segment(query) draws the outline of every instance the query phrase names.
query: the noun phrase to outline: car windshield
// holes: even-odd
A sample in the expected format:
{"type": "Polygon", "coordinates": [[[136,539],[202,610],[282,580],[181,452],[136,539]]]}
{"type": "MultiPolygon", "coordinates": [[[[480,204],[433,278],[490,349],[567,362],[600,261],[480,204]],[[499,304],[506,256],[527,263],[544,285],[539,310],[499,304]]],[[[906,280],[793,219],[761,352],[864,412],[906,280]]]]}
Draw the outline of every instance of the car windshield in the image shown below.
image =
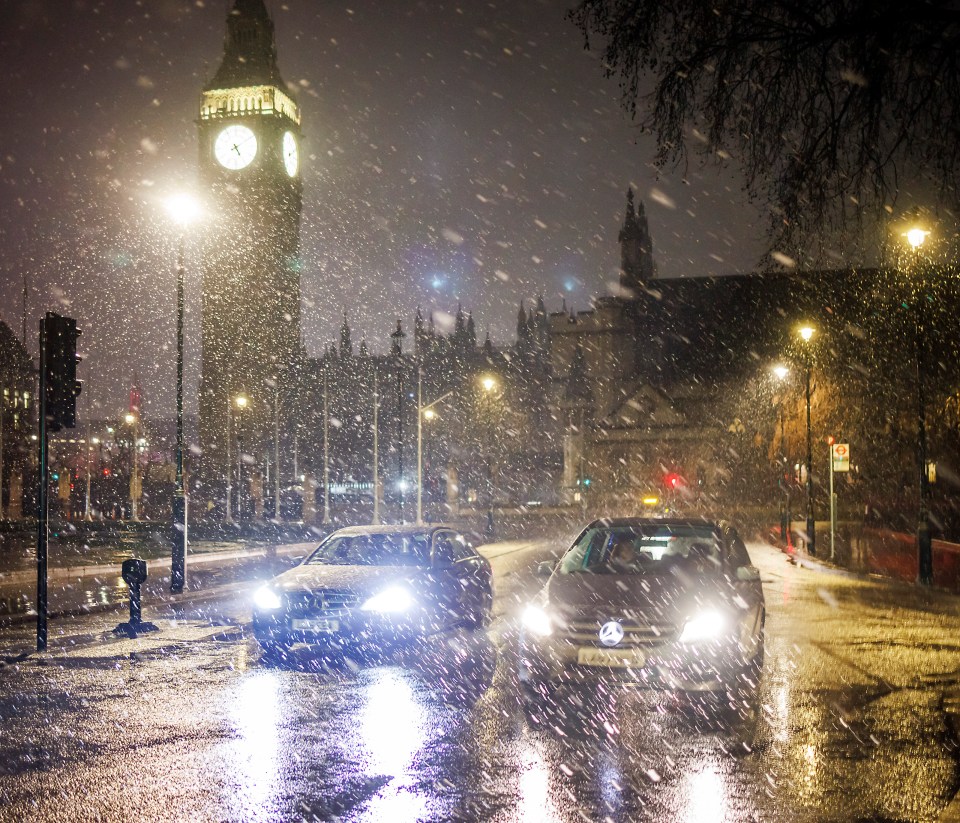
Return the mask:
{"type": "Polygon", "coordinates": [[[690,574],[712,574],[719,570],[721,563],[721,547],[716,533],[710,525],[601,526],[588,528],[561,560],[559,570],[561,574],[584,573],[646,575],[660,575],[680,571],[690,574]]]}
{"type": "Polygon", "coordinates": [[[430,538],[429,534],[374,534],[333,536],[319,546],[306,560],[307,564],[390,566],[403,566],[424,567],[429,565],[430,551],[430,538]]]}

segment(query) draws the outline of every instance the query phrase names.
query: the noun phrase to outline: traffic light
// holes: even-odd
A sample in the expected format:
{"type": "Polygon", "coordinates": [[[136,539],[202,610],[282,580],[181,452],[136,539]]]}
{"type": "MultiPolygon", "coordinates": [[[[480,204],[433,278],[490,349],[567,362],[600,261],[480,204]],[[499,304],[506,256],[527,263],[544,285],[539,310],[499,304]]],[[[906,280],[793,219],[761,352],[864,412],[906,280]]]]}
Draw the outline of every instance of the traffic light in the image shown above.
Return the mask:
{"type": "Polygon", "coordinates": [[[664,477],[664,484],[667,489],[672,490],[676,490],[685,484],[683,478],[677,473],[672,472],[666,474],[664,477]]]}
{"type": "Polygon", "coordinates": [[[74,319],[48,312],[44,320],[43,332],[45,340],[45,363],[41,365],[45,370],[44,378],[47,426],[48,431],[55,432],[65,428],[74,428],[76,424],[76,398],[81,393],[82,383],[76,379],[77,363],[81,360],[76,351],[76,342],[81,333],[74,319]]]}

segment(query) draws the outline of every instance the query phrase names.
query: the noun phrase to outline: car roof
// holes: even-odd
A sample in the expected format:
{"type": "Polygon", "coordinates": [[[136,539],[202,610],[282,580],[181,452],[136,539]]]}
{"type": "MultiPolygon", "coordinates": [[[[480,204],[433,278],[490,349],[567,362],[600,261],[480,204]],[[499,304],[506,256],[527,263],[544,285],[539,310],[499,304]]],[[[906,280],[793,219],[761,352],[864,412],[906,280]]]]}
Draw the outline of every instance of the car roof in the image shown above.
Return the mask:
{"type": "Polygon", "coordinates": [[[610,528],[615,527],[646,527],[665,528],[708,527],[714,529],[721,530],[724,525],[723,521],[704,517],[620,517],[616,518],[600,518],[590,523],[588,527],[610,528]]]}
{"type": "Polygon", "coordinates": [[[445,524],[432,524],[426,525],[405,524],[401,525],[380,525],[352,526],[339,529],[331,534],[339,536],[398,535],[421,534],[432,534],[439,530],[451,530],[458,531],[455,527],[445,524]]]}

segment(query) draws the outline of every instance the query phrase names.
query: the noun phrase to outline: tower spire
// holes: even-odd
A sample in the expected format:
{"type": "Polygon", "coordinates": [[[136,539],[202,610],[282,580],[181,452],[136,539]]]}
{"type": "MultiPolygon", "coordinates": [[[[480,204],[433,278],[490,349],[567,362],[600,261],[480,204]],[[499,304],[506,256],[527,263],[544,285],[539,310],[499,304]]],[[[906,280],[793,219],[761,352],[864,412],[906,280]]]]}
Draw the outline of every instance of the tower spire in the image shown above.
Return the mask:
{"type": "Polygon", "coordinates": [[[205,90],[264,85],[270,85],[285,89],[277,63],[277,53],[274,35],[274,26],[263,0],[235,0],[227,18],[227,29],[224,45],[224,54],[221,64],[205,90]]]}
{"type": "Polygon", "coordinates": [[[655,277],[655,269],[653,261],[651,239],[642,201],[636,210],[634,206],[634,193],[632,187],[627,190],[627,205],[623,224],[618,236],[621,249],[620,276],[620,285],[626,297],[632,297],[644,288],[647,283],[655,277]]]}

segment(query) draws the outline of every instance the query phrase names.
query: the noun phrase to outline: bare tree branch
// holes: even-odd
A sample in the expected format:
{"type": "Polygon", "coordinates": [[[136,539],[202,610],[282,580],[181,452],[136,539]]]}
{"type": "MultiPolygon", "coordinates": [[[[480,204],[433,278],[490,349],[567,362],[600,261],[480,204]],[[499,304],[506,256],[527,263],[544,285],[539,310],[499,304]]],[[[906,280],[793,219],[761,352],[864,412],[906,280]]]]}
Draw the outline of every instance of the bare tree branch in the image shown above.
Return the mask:
{"type": "Polygon", "coordinates": [[[896,200],[902,179],[931,181],[941,205],[957,206],[960,151],[960,10],[955,0],[936,0],[907,4],[893,0],[723,0],[705,4],[692,0],[584,0],[568,14],[584,35],[587,49],[600,40],[606,76],[618,78],[625,110],[656,139],[656,162],[663,167],[683,162],[692,150],[714,158],[735,157],[742,167],[749,195],[771,206],[770,244],[790,244],[858,224],[865,211],[880,214],[896,200]],[[706,139],[695,147],[697,132],[706,139]]]}

